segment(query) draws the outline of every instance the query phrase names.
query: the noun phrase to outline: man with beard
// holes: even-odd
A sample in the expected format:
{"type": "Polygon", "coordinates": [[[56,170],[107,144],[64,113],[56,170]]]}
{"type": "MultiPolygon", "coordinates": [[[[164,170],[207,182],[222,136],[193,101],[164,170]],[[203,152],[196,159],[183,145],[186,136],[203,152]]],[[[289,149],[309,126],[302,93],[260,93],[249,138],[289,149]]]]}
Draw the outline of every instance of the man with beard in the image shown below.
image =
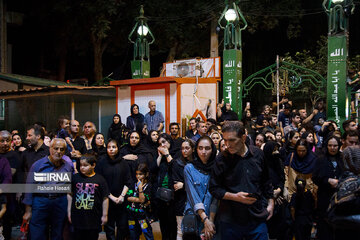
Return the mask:
{"type": "Polygon", "coordinates": [[[25,180],[27,176],[26,176],[28,171],[29,171],[33,163],[49,154],[49,147],[47,147],[44,143],[44,129],[38,125],[34,125],[28,128],[27,133],[26,140],[27,150],[24,151],[22,155],[21,161],[22,165],[22,169],[25,174],[24,178],[21,180],[25,180]]]}
{"type": "Polygon", "coordinates": [[[84,136],[80,136],[84,139],[87,151],[92,149],[91,143],[94,136],[96,132],[96,129],[95,124],[89,121],[88,121],[84,124],[83,129],[84,136]]]}
{"type": "Polygon", "coordinates": [[[180,136],[180,135],[179,131],[180,127],[179,123],[173,122],[171,124],[170,122],[169,128],[170,134],[172,139],[174,143],[174,147],[177,149],[180,149],[181,147],[182,142],[184,141],[180,136]]]}
{"type": "MultiPolygon", "coordinates": [[[[48,239],[49,234],[47,232],[49,229],[51,233],[50,239],[54,240],[63,239],[63,229],[66,217],[67,209],[67,201],[66,194],[58,191],[54,191],[50,193],[26,193],[23,203],[26,205],[26,211],[23,217],[24,220],[29,222],[29,232],[32,239],[43,240],[48,239]]],[[[40,159],[31,166],[27,180],[27,184],[35,184],[35,177],[34,173],[73,173],[73,166],[68,162],[62,159],[66,149],[66,143],[64,139],[56,138],[50,142],[50,155],[40,159]]],[[[43,182],[39,182],[42,186],[46,186],[48,187],[65,183],[65,181],[57,181],[59,182],[50,181],[46,178],[43,182]]]]}
{"type": "MultiPolygon", "coordinates": [[[[12,183],[18,183],[20,166],[20,158],[19,154],[11,149],[11,139],[12,141],[11,135],[8,131],[4,130],[0,132],[0,158],[5,161],[8,161],[11,169],[12,183]]],[[[7,210],[2,219],[3,221],[3,236],[7,239],[11,239],[11,234],[12,226],[14,221],[14,217],[17,206],[16,198],[16,194],[7,194],[7,210]]],[[[7,176],[0,177],[3,178],[7,176]]]]}

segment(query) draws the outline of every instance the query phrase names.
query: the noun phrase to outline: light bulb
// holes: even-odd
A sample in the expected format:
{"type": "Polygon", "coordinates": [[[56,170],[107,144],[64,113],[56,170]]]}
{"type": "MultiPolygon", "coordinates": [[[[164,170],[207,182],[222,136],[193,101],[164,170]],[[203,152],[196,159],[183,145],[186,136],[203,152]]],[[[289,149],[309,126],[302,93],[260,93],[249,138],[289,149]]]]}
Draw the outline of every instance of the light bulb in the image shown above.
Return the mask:
{"type": "Polygon", "coordinates": [[[137,31],[138,34],[142,36],[146,36],[148,34],[149,30],[147,26],[143,25],[141,27],[140,25],[137,31]]]}
{"type": "Polygon", "coordinates": [[[225,19],[228,21],[235,21],[237,17],[236,13],[234,9],[228,9],[225,14],[225,19]]]}

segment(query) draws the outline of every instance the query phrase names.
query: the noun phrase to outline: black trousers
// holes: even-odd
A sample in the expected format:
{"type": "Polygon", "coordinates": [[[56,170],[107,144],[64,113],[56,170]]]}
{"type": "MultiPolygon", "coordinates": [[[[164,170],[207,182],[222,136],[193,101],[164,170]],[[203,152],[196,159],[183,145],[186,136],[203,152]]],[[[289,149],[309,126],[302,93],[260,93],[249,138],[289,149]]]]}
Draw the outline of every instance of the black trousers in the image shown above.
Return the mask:
{"type": "Polygon", "coordinates": [[[99,236],[99,229],[79,229],[75,228],[74,231],[74,240],[85,240],[83,239],[90,240],[98,240],[99,236]]]}
{"type": "Polygon", "coordinates": [[[162,240],[176,240],[177,232],[177,227],[176,216],[175,214],[173,201],[167,203],[161,200],[159,200],[158,205],[158,215],[160,223],[160,227],[162,235],[162,240]]]}
{"type": "Polygon", "coordinates": [[[122,240],[126,238],[129,234],[128,223],[126,208],[125,203],[119,204],[121,205],[116,205],[115,203],[110,200],[109,204],[108,217],[108,221],[104,228],[106,235],[107,240],[122,240]]]}

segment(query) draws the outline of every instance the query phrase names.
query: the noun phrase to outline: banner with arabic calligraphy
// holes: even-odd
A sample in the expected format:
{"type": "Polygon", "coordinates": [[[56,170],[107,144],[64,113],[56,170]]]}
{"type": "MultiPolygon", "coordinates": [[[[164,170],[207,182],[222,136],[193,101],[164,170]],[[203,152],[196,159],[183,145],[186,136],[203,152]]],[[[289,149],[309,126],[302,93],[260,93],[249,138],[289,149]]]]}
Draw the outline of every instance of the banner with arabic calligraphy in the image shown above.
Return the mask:
{"type": "Polygon", "coordinates": [[[223,55],[223,97],[225,103],[230,103],[232,107],[232,110],[239,114],[241,107],[242,109],[241,99],[239,95],[240,90],[240,86],[242,78],[242,50],[230,49],[228,50],[224,50],[223,55]]]}
{"type": "Polygon", "coordinates": [[[328,62],[327,85],[327,116],[328,120],[334,120],[338,125],[342,123],[345,119],[346,109],[346,79],[347,71],[346,64],[347,54],[346,35],[342,35],[338,36],[328,36],[328,62]]]}

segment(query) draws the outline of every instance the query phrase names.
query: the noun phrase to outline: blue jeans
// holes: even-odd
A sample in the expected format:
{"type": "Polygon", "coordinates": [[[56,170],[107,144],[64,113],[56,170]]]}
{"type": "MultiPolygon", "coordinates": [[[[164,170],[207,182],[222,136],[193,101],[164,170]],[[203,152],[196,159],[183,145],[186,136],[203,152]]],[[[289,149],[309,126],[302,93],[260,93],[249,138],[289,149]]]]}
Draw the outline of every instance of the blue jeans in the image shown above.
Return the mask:
{"type": "Polygon", "coordinates": [[[50,199],[45,197],[39,197],[35,196],[33,199],[32,208],[32,216],[30,221],[29,228],[30,235],[32,240],[44,240],[48,239],[48,231],[50,225],[51,235],[50,239],[55,240],[59,240],[63,239],[63,229],[67,211],[67,200],[66,195],[59,197],[54,199],[50,199]]]}
{"type": "Polygon", "coordinates": [[[241,240],[245,239],[248,240],[268,240],[268,234],[267,227],[265,223],[255,224],[240,225],[231,223],[224,222],[220,222],[220,227],[221,235],[222,239],[241,240]]]}

